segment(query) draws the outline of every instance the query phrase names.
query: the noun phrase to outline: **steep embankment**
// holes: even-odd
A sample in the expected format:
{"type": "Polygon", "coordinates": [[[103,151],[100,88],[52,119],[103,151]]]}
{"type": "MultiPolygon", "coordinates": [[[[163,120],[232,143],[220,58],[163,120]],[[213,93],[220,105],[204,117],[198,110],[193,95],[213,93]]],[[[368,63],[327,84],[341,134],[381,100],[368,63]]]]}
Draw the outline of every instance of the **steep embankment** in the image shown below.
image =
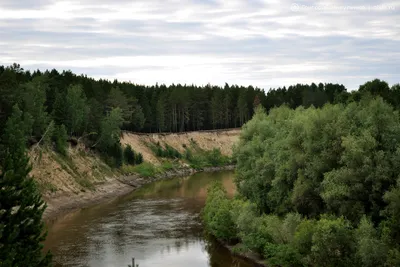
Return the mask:
{"type": "Polygon", "coordinates": [[[142,134],[125,132],[120,142],[124,145],[129,144],[137,151],[142,153],[145,161],[155,164],[159,164],[160,162],[159,158],[157,158],[147,144],[156,143],[167,144],[182,153],[185,151],[185,147],[189,147],[191,143],[196,143],[199,148],[206,151],[210,151],[214,148],[218,148],[224,156],[231,156],[233,144],[237,141],[240,133],[240,129],[230,129],[226,130],[202,131],[179,133],[142,134]]]}
{"type": "MultiPolygon", "coordinates": [[[[180,175],[186,175],[195,172],[182,162],[180,169],[170,170],[166,173],[160,173],[155,177],[141,177],[137,174],[125,175],[119,170],[110,168],[100,157],[83,146],[79,145],[68,149],[68,156],[64,157],[52,151],[34,148],[30,153],[33,168],[31,173],[37,181],[48,207],[45,213],[45,218],[53,218],[59,214],[69,210],[82,207],[126,193],[142,185],[155,180],[180,175]]],[[[179,133],[145,134],[125,132],[120,140],[123,145],[131,145],[136,152],[142,153],[144,160],[155,165],[160,165],[162,160],[156,156],[150,148],[152,144],[168,145],[183,153],[186,147],[194,144],[206,152],[218,147],[223,155],[230,156],[232,152],[232,147],[239,137],[240,129],[225,130],[179,133]]]]}

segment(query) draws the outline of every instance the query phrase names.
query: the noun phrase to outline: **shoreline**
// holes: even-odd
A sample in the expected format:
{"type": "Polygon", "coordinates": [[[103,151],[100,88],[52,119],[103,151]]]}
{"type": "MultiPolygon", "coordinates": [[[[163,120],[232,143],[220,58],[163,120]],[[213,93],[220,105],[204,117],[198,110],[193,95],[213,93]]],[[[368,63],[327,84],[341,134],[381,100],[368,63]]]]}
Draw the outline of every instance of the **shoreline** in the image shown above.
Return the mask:
{"type": "Polygon", "coordinates": [[[130,193],[138,189],[143,186],[157,181],[187,176],[201,172],[210,172],[230,170],[234,170],[235,165],[226,165],[228,166],[214,167],[208,167],[198,170],[190,168],[182,168],[165,172],[152,177],[143,177],[135,174],[127,176],[122,176],[110,179],[103,183],[96,186],[94,191],[89,191],[77,194],[61,194],[57,196],[43,196],[44,201],[48,205],[43,215],[43,220],[47,223],[51,223],[55,221],[60,217],[68,213],[95,205],[130,193]]]}
{"type": "Polygon", "coordinates": [[[234,249],[235,245],[231,245],[228,243],[215,237],[215,236],[210,233],[207,233],[212,239],[215,242],[221,247],[229,251],[231,257],[235,257],[239,259],[252,264],[252,266],[261,267],[266,267],[268,266],[266,262],[262,259],[260,255],[254,252],[248,251],[250,252],[246,252],[240,253],[234,252],[234,249]]]}
{"type": "Polygon", "coordinates": [[[267,266],[265,262],[262,260],[258,254],[252,252],[244,253],[235,253],[233,252],[233,248],[234,246],[229,245],[219,240],[217,240],[220,244],[221,245],[228,249],[231,254],[231,255],[249,262],[253,264],[253,266],[261,267],[265,267],[267,266]]]}

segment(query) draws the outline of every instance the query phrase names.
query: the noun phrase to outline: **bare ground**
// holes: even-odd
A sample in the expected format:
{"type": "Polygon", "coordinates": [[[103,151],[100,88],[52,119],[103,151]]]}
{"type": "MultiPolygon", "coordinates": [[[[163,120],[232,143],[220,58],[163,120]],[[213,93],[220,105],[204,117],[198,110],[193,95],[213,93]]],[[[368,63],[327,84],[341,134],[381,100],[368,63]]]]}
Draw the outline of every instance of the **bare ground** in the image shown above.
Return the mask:
{"type": "Polygon", "coordinates": [[[137,151],[143,154],[144,160],[158,165],[159,161],[146,144],[159,142],[162,144],[167,144],[181,152],[185,151],[184,145],[187,146],[194,142],[198,147],[204,150],[211,150],[214,148],[219,148],[222,154],[229,156],[232,154],[232,146],[239,140],[240,129],[229,129],[227,130],[201,131],[178,133],[147,134],[140,134],[125,132],[120,142],[124,145],[129,144],[137,151]]]}

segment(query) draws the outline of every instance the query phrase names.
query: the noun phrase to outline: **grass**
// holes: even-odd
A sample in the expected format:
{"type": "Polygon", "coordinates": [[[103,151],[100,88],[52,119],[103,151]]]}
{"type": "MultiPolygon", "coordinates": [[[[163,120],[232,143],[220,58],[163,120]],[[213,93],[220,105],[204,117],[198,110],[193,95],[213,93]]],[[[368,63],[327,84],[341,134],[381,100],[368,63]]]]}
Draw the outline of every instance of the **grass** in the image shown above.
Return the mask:
{"type": "Polygon", "coordinates": [[[185,160],[187,161],[192,168],[196,169],[200,169],[206,167],[213,167],[224,166],[232,162],[232,158],[222,155],[221,150],[215,148],[211,151],[207,151],[203,150],[195,144],[190,148],[186,148],[184,155],[185,160]]]}
{"type": "Polygon", "coordinates": [[[179,168],[179,164],[177,162],[165,161],[164,161],[160,167],[161,170],[164,171],[169,171],[174,169],[179,168]]]}
{"type": "Polygon", "coordinates": [[[179,168],[179,164],[177,162],[165,161],[159,166],[156,166],[148,162],[144,162],[138,165],[123,165],[121,168],[123,174],[128,175],[134,173],[136,173],[144,177],[152,177],[160,173],[172,170],[179,168]]]}
{"type": "Polygon", "coordinates": [[[81,177],[79,178],[75,178],[76,182],[83,187],[89,189],[89,190],[93,190],[95,189],[93,184],[87,179],[81,177]]]}
{"type": "Polygon", "coordinates": [[[138,165],[123,165],[122,167],[122,171],[125,175],[126,174],[136,173],[144,177],[150,177],[154,176],[158,173],[161,171],[157,168],[157,167],[152,164],[147,162],[144,162],[138,165]]]}
{"type": "Polygon", "coordinates": [[[49,191],[53,193],[57,191],[57,189],[54,185],[49,182],[40,182],[42,183],[38,183],[39,189],[42,192],[49,192],[49,191]]]}

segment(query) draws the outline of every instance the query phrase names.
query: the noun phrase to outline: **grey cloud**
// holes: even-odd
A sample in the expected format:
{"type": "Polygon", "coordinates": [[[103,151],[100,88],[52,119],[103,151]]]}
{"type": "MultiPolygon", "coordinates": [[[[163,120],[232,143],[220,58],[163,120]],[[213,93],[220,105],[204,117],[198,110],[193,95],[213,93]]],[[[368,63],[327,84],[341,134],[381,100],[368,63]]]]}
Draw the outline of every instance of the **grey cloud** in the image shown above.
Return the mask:
{"type": "MultiPolygon", "coordinates": [[[[399,75],[395,72],[400,66],[400,30],[396,23],[399,12],[334,12],[314,11],[294,12],[290,10],[291,1],[283,1],[272,4],[265,1],[202,1],[133,1],[124,0],[108,1],[104,0],[96,1],[90,0],[79,6],[79,1],[72,2],[78,10],[64,16],[77,16],[72,18],[0,19],[0,58],[5,63],[19,62],[27,64],[27,68],[68,68],[74,71],[98,77],[121,77],[125,79],[136,78],[135,73],[147,73],[149,78],[145,83],[156,83],[158,74],[167,72],[172,80],[183,78],[182,69],[173,64],[169,67],[168,62],[157,62],[158,58],[172,56],[180,59],[187,57],[191,60],[185,60],[194,83],[203,82],[211,77],[210,69],[220,72],[220,77],[228,82],[251,84],[265,88],[305,81],[341,82],[353,89],[368,78],[383,77],[391,83],[399,82],[399,75]],[[112,15],[133,3],[142,8],[120,18],[112,15]],[[123,62],[124,57],[133,60],[144,56],[155,62],[142,67],[135,63],[123,62]],[[276,14],[269,14],[268,10],[277,10],[276,14]],[[101,63],[86,65],[92,61],[101,63]]],[[[2,1],[0,8],[29,9],[35,6],[10,5],[11,1],[2,1]]],[[[40,1],[35,8],[48,6],[49,1],[40,1]]],[[[358,5],[374,4],[359,1],[351,4],[358,5]]],[[[328,3],[346,5],[345,1],[328,3]]],[[[301,4],[314,4],[309,1],[301,1],[301,4]]],[[[208,80],[217,83],[221,80],[208,80]]]]}
{"type": "Polygon", "coordinates": [[[33,1],[29,0],[1,0],[0,3],[0,8],[15,9],[39,9],[43,7],[52,3],[54,1],[50,0],[37,0],[33,1]]]}

